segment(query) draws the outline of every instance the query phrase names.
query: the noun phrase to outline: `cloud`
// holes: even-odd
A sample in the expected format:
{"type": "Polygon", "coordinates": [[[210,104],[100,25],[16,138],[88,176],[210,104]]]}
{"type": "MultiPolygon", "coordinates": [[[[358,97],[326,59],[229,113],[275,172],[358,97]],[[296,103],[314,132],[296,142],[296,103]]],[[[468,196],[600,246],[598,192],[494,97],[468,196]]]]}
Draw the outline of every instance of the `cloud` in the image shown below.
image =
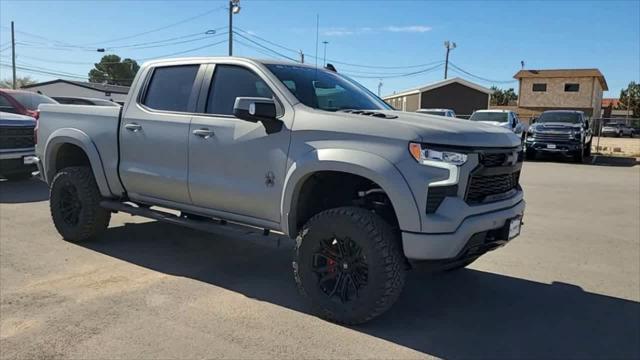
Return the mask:
{"type": "Polygon", "coordinates": [[[400,32],[421,33],[427,32],[431,30],[432,30],[432,28],[428,26],[418,25],[414,25],[412,26],[388,26],[384,28],[385,31],[394,32],[400,32]]]}
{"type": "Polygon", "coordinates": [[[430,31],[432,28],[429,26],[420,25],[402,26],[396,26],[391,25],[379,28],[365,27],[352,28],[340,27],[324,28],[320,31],[322,35],[327,36],[347,36],[363,34],[369,33],[384,32],[391,32],[396,33],[400,32],[409,33],[422,33],[430,31]]]}

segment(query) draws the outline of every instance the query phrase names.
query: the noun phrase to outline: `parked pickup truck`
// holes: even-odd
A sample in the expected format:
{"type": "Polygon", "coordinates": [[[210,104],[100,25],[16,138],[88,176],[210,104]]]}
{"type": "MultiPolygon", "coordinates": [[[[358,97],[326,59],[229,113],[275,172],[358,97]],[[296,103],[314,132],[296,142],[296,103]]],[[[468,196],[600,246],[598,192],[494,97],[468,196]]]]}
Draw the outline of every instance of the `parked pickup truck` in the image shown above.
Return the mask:
{"type": "Polygon", "coordinates": [[[432,261],[452,269],[466,266],[479,256],[502,245],[519,234],[525,203],[519,181],[523,155],[519,138],[511,130],[456,119],[395,111],[361,85],[335,72],[300,64],[227,57],[151,61],[140,67],[123,108],[57,105],[41,105],[37,150],[41,174],[51,189],[50,204],[53,221],[61,236],[70,241],[84,241],[96,237],[108,227],[111,213],[117,210],[205,230],[241,224],[282,233],[296,239],[292,270],[296,282],[316,313],[329,320],[350,324],[366,322],[387,310],[400,295],[406,272],[415,262],[432,261]],[[156,210],[158,206],[181,211],[181,217],[156,210]]]}
{"type": "Polygon", "coordinates": [[[588,119],[582,111],[566,110],[549,110],[543,112],[538,118],[534,120],[534,124],[529,127],[525,141],[526,151],[526,157],[529,159],[535,159],[539,153],[558,154],[572,157],[575,162],[583,162],[585,157],[591,156],[592,134],[588,119]]]}
{"type": "Polygon", "coordinates": [[[35,144],[34,129],[36,121],[33,117],[17,114],[5,112],[0,112],[0,176],[10,180],[23,180],[31,177],[32,172],[36,170],[35,144]]]}

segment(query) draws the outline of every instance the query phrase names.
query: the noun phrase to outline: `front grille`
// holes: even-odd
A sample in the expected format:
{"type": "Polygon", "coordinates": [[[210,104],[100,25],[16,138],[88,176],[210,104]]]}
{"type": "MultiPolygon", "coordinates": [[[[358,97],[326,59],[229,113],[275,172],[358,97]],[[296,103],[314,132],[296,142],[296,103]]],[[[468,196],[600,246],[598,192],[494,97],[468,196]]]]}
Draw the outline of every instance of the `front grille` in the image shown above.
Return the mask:
{"type": "Polygon", "coordinates": [[[546,133],[539,132],[535,132],[533,138],[535,141],[548,142],[552,142],[559,141],[559,142],[571,140],[570,135],[568,132],[544,132],[546,133]]]}
{"type": "Polygon", "coordinates": [[[515,154],[512,152],[482,153],[479,154],[479,163],[485,167],[494,167],[513,166],[513,161],[522,162],[524,158],[522,149],[515,154]],[[512,157],[515,156],[515,159],[512,157]]]}
{"type": "Polygon", "coordinates": [[[469,203],[472,204],[483,202],[488,196],[504,194],[518,187],[520,172],[519,170],[513,173],[494,175],[472,175],[470,178],[465,200],[469,203]]]}
{"type": "Polygon", "coordinates": [[[8,149],[31,148],[35,146],[34,135],[34,127],[7,127],[3,128],[0,128],[0,149],[8,149]]]}
{"type": "Polygon", "coordinates": [[[441,186],[429,187],[427,196],[426,211],[427,214],[435,213],[438,208],[447,196],[456,197],[458,189],[457,185],[452,185],[450,186],[441,186]]]}

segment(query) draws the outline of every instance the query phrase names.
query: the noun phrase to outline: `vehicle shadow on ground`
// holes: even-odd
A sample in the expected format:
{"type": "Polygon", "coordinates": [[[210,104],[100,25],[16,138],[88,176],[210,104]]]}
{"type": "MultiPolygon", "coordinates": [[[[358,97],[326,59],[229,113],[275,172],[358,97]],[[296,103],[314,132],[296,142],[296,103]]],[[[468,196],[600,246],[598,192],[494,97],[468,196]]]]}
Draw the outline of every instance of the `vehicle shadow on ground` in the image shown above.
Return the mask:
{"type": "MultiPolygon", "coordinates": [[[[548,284],[470,269],[456,272],[434,274],[421,269],[410,272],[404,292],[394,307],[376,320],[352,329],[434,356],[448,358],[490,357],[495,358],[638,358],[640,354],[640,303],[587,292],[574,285],[556,282],[548,284]]],[[[98,252],[163,273],[198,280],[297,311],[306,313],[310,311],[298,293],[293,280],[291,266],[292,242],[286,239],[277,247],[275,237],[265,237],[262,243],[218,236],[157,222],[111,227],[99,240],[81,245],[98,252]]]]}
{"type": "Polygon", "coordinates": [[[615,156],[595,154],[592,156],[585,158],[584,163],[576,163],[570,158],[557,155],[543,155],[538,156],[535,160],[526,160],[526,162],[548,162],[571,163],[578,165],[604,166],[615,167],[632,167],[640,164],[640,162],[637,158],[633,157],[615,156]]]}
{"type": "Polygon", "coordinates": [[[47,184],[35,178],[33,178],[26,180],[16,181],[0,180],[0,203],[24,203],[44,201],[49,198],[49,190],[47,184]]]}

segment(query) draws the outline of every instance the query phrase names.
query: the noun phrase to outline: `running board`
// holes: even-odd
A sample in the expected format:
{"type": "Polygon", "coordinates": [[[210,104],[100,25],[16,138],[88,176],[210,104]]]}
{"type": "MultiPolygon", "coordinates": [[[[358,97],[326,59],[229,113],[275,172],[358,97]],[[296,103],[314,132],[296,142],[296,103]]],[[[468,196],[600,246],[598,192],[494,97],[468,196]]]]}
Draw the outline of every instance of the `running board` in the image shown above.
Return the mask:
{"type": "Polygon", "coordinates": [[[218,221],[214,220],[195,220],[181,217],[171,213],[147,208],[139,207],[116,201],[106,200],[100,201],[100,206],[109,210],[127,213],[133,215],[140,216],[171,224],[182,226],[223,236],[239,237],[246,238],[263,242],[265,238],[271,238],[277,241],[278,247],[283,238],[287,238],[284,234],[272,233],[269,229],[259,229],[228,222],[222,219],[218,221]],[[268,235],[273,234],[273,237],[268,235]]]}

